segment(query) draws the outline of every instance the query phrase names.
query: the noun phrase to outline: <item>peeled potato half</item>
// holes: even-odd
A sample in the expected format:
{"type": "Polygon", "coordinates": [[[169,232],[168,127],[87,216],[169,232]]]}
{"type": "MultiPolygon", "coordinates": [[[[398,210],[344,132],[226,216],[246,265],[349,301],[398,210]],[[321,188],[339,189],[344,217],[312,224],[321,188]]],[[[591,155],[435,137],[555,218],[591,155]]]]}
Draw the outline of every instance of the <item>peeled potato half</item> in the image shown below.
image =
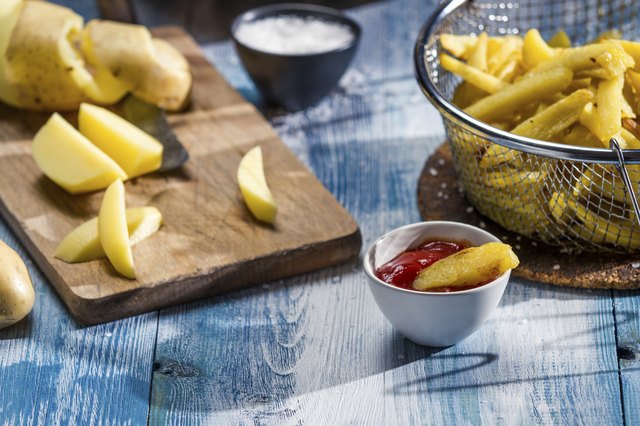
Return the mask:
{"type": "Polygon", "coordinates": [[[192,79],[187,61],[174,47],[165,41],[153,38],[147,28],[137,25],[100,20],[91,20],[83,30],[81,49],[84,56],[90,64],[98,69],[106,69],[118,80],[131,87],[131,93],[148,102],[168,110],[178,110],[185,104],[191,87],[192,79]]]}
{"type": "Polygon", "coordinates": [[[53,111],[68,111],[77,109],[80,103],[88,101],[109,105],[117,102],[129,92],[152,104],[168,110],[178,110],[186,104],[191,86],[191,75],[188,63],[179,51],[165,41],[154,39],[144,26],[97,20],[91,21],[85,28],[83,18],[71,9],[44,1],[28,0],[0,0],[0,100],[17,108],[53,111]]]}

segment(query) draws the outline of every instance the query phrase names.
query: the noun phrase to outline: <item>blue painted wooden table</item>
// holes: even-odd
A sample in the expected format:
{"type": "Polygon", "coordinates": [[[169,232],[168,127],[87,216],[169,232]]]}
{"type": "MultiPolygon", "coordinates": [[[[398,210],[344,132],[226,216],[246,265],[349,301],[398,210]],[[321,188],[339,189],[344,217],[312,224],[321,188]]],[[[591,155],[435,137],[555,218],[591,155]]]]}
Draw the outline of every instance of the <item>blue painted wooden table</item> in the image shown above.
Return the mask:
{"type": "MultiPolygon", "coordinates": [[[[597,425],[640,424],[640,292],[573,290],[513,279],[495,315],[475,334],[455,346],[439,350],[416,346],[394,331],[379,312],[368,289],[360,261],[218,297],[102,325],[85,328],[76,323],[5,224],[0,222],[0,236],[26,259],[38,293],[34,310],[24,322],[0,332],[0,424],[275,424],[592,424],[597,425]]],[[[418,28],[434,8],[434,1],[400,0],[370,3],[347,11],[365,28],[358,56],[338,88],[320,104],[298,114],[265,110],[276,131],[360,223],[365,247],[386,230],[419,220],[415,187],[424,162],[444,138],[440,117],[421,94],[413,77],[411,55],[418,28]]],[[[204,44],[207,56],[242,94],[262,106],[229,41],[204,44]]],[[[91,1],[63,0],[90,18],[99,14],[91,1]]]]}

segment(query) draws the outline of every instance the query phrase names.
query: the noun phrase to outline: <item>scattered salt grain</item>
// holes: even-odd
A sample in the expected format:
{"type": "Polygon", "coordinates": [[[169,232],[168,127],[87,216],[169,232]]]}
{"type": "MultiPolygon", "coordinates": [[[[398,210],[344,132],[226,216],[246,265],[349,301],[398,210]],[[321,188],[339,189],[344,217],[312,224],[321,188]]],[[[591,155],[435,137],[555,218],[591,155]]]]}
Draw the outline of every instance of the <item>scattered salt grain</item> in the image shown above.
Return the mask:
{"type": "Polygon", "coordinates": [[[234,34],[237,40],[253,49],[276,54],[310,54],[326,52],[346,47],[352,42],[354,35],[348,26],[339,23],[327,21],[313,17],[303,17],[291,15],[280,15],[242,23],[238,27],[234,34]]]}
{"type": "Polygon", "coordinates": [[[429,171],[430,175],[435,176],[439,175],[438,174],[438,171],[434,168],[430,168],[429,171]]]}
{"type": "Polygon", "coordinates": [[[555,264],[553,267],[553,270],[560,270],[560,266],[559,264],[555,264]]]}

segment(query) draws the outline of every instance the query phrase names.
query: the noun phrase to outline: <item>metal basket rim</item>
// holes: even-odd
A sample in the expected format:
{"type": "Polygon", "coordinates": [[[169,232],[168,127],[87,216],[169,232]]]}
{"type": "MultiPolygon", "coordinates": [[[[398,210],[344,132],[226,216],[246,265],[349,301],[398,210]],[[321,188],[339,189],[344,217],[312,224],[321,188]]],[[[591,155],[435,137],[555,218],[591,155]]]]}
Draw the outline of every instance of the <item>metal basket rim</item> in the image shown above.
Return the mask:
{"type": "MultiPolygon", "coordinates": [[[[450,0],[440,4],[423,25],[418,35],[414,49],[414,73],[422,92],[439,111],[480,132],[493,142],[516,150],[532,154],[566,160],[594,163],[619,164],[617,153],[607,149],[571,146],[519,136],[493,127],[467,114],[447,100],[440,92],[430,77],[426,67],[425,61],[427,40],[431,38],[441,22],[449,15],[459,8],[472,3],[474,0],[450,0]]],[[[633,164],[640,164],[640,150],[630,150],[623,150],[625,163],[633,164]]]]}

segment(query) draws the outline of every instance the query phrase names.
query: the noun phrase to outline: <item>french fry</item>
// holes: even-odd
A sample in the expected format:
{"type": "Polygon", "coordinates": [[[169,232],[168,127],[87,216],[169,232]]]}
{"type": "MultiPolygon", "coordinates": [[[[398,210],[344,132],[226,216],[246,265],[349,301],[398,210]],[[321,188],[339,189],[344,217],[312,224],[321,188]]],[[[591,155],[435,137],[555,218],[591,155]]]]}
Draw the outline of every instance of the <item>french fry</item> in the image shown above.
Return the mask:
{"type": "Polygon", "coordinates": [[[622,112],[622,119],[636,118],[637,114],[636,113],[637,102],[638,100],[633,92],[633,89],[630,84],[628,84],[626,76],[625,77],[625,82],[622,91],[622,106],[621,104],[622,112]]]}
{"type": "Polygon", "coordinates": [[[620,137],[625,141],[622,143],[625,147],[625,149],[640,149],[640,141],[637,136],[623,127],[620,132],[620,137]]]}
{"type": "Polygon", "coordinates": [[[446,54],[441,54],[439,58],[442,67],[448,71],[460,76],[466,81],[487,93],[495,93],[506,88],[509,84],[485,72],[473,67],[446,54]]]}
{"type": "Polygon", "coordinates": [[[584,126],[578,123],[571,127],[569,131],[563,134],[562,142],[569,145],[577,146],[581,146],[595,148],[602,148],[603,146],[599,139],[584,126]]]}
{"type": "Polygon", "coordinates": [[[552,36],[548,43],[549,47],[556,48],[570,48],[572,44],[570,39],[568,35],[562,30],[560,30],[552,36]]]}
{"type": "Polygon", "coordinates": [[[521,71],[521,58],[516,57],[510,59],[503,64],[502,67],[495,71],[495,75],[500,79],[507,82],[513,82],[515,78],[521,71]]]}
{"type": "Polygon", "coordinates": [[[625,73],[626,70],[634,67],[635,63],[633,57],[626,53],[618,40],[612,40],[603,44],[609,47],[606,51],[596,57],[596,63],[598,64],[609,73],[608,78],[614,78],[625,73]]]}
{"type": "Polygon", "coordinates": [[[577,75],[574,75],[574,78],[571,83],[566,89],[565,91],[568,93],[572,93],[577,90],[582,89],[590,88],[592,82],[592,78],[590,77],[585,77],[581,78],[577,75]]]}
{"type": "MultiPolygon", "coordinates": [[[[577,231],[580,236],[585,237],[591,241],[602,243],[606,243],[634,248],[640,248],[640,236],[630,230],[635,226],[634,222],[635,218],[627,218],[623,219],[616,217],[603,218],[592,211],[582,204],[573,199],[567,197],[563,194],[559,194],[559,199],[563,202],[573,211],[575,218],[582,223],[582,230],[577,231]]],[[[575,232],[577,227],[572,227],[575,232]]]]}
{"type": "Polygon", "coordinates": [[[556,52],[547,45],[537,29],[529,29],[524,38],[523,49],[523,61],[526,68],[530,69],[541,63],[549,60],[555,56],[556,52]]]}
{"type": "Polygon", "coordinates": [[[505,165],[515,168],[521,168],[524,164],[524,153],[497,144],[493,144],[489,146],[478,164],[481,169],[487,169],[498,168],[505,165]]]}
{"type": "Polygon", "coordinates": [[[493,75],[500,78],[498,74],[500,72],[504,72],[503,70],[508,63],[513,63],[517,64],[522,55],[521,51],[522,47],[522,41],[519,37],[509,36],[501,39],[498,39],[493,38],[489,39],[487,55],[487,60],[488,72],[493,75]]]}
{"type": "MultiPolygon", "coordinates": [[[[509,168],[505,170],[488,173],[483,180],[487,186],[494,192],[495,196],[489,193],[485,194],[485,199],[490,200],[498,201],[506,208],[511,208],[517,210],[525,208],[525,206],[534,205],[544,197],[543,192],[546,186],[547,173],[543,170],[538,170],[532,171],[509,168]]],[[[531,212],[524,210],[519,213],[529,215],[531,212]]]]}
{"type": "Polygon", "coordinates": [[[593,44],[564,50],[555,55],[553,61],[546,61],[538,64],[530,73],[537,73],[561,67],[567,68],[575,72],[591,69],[597,66],[596,58],[603,53],[609,50],[610,46],[603,44],[593,44]]]}
{"type": "Polygon", "coordinates": [[[609,144],[609,140],[620,132],[622,116],[621,112],[623,99],[622,90],[624,83],[624,75],[622,74],[610,80],[601,81],[598,86],[598,90],[596,95],[597,109],[596,115],[599,133],[594,132],[607,147],[609,144]]]}
{"type": "Polygon", "coordinates": [[[486,32],[482,32],[478,37],[475,45],[471,51],[467,60],[467,64],[477,69],[486,73],[488,70],[487,58],[488,36],[486,32]]]}
{"type": "Polygon", "coordinates": [[[597,79],[610,79],[610,72],[603,68],[595,68],[593,69],[589,69],[577,72],[575,75],[576,79],[596,78],[597,79]]]}
{"type": "Polygon", "coordinates": [[[511,85],[500,91],[486,97],[463,110],[468,114],[478,119],[487,121],[497,119],[508,114],[513,111],[518,109],[527,104],[541,99],[561,91],[568,86],[571,82],[573,74],[569,68],[557,67],[545,72],[536,73],[511,85]]]}
{"type": "Polygon", "coordinates": [[[458,58],[467,59],[470,52],[476,44],[478,38],[475,35],[467,35],[442,34],[440,37],[440,42],[443,48],[449,52],[454,56],[458,58]]]}
{"type": "Polygon", "coordinates": [[[607,144],[603,143],[603,131],[600,127],[600,122],[597,116],[597,112],[593,104],[594,103],[588,103],[583,109],[579,118],[579,122],[591,132],[600,142],[601,146],[608,146],[608,138],[606,143],[607,144]]]}
{"type": "Polygon", "coordinates": [[[487,96],[487,93],[479,89],[466,81],[462,81],[456,88],[452,99],[452,103],[458,107],[463,109],[470,105],[487,96]]]}
{"type": "MultiPolygon", "coordinates": [[[[640,123],[635,121],[640,114],[640,43],[621,40],[616,32],[602,34],[593,44],[573,48],[566,33],[558,32],[547,44],[536,29],[531,29],[523,38],[512,36],[492,38],[482,34],[472,47],[464,48],[468,62],[451,65],[465,81],[456,90],[454,99],[464,101],[464,111],[475,118],[519,136],[580,146],[609,149],[610,138],[616,138],[623,149],[640,149],[640,123]]],[[[478,205],[479,210],[506,228],[547,241],[560,237],[562,233],[592,242],[640,249],[640,234],[636,228],[628,194],[615,166],[571,165],[562,169],[543,167],[552,164],[538,161],[534,156],[496,144],[475,143],[474,157],[480,170],[474,181],[467,184],[467,196],[478,205]]],[[[640,190],[640,165],[627,165],[635,194],[640,190]]]]}
{"type": "Polygon", "coordinates": [[[567,97],[558,101],[534,116],[526,120],[511,131],[515,134],[541,140],[551,140],[556,136],[577,122],[585,105],[594,99],[593,93],[587,89],[581,89],[576,91],[567,97]]]}
{"type": "Polygon", "coordinates": [[[461,287],[475,285],[493,279],[518,266],[519,260],[509,245],[497,242],[492,242],[476,247],[470,247],[436,262],[422,271],[416,278],[412,285],[415,290],[426,290],[443,287],[461,287]]]}
{"type": "Polygon", "coordinates": [[[619,40],[618,42],[622,47],[626,53],[632,57],[635,63],[634,70],[636,71],[640,71],[640,43],[631,41],[623,40],[619,40]]]}

